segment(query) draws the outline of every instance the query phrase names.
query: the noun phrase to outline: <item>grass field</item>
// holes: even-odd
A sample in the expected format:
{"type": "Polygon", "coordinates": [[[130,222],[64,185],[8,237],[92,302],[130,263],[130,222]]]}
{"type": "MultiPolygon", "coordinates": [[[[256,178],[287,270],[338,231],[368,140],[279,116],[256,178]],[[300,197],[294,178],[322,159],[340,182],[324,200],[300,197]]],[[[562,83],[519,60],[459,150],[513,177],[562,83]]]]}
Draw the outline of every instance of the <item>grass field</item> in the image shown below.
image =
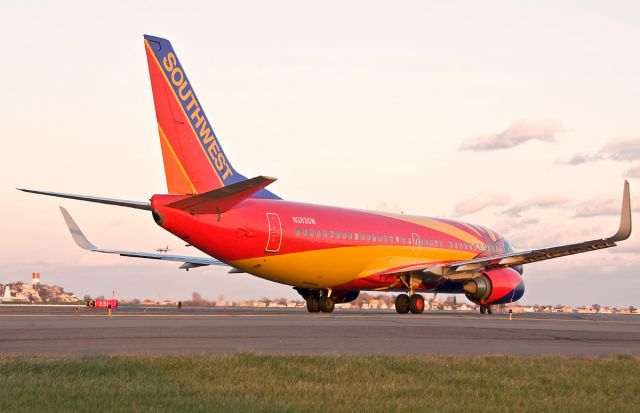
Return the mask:
{"type": "Polygon", "coordinates": [[[431,357],[267,356],[241,354],[215,357],[124,357],[54,358],[0,357],[0,411],[56,412],[60,411],[187,412],[509,412],[640,412],[640,359],[622,356],[607,359],[480,357],[431,357]]]}

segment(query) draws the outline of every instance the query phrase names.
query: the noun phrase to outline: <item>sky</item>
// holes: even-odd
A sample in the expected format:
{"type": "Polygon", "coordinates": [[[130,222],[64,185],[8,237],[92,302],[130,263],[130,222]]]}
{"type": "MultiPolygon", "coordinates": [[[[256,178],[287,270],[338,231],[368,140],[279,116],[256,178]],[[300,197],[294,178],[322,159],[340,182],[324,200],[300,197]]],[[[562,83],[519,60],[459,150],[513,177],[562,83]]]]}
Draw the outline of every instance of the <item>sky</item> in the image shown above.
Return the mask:
{"type": "MultiPolygon", "coordinates": [[[[144,201],[166,189],[142,34],[170,39],[231,162],[245,176],[267,175],[279,178],[269,189],[288,200],[457,219],[494,228],[522,250],[610,236],[617,230],[624,178],[630,181],[634,212],[640,205],[640,54],[640,2],[554,1],[520,2],[502,1],[340,1],[306,2],[295,1],[109,2],[68,1],[44,2],[7,0],[0,5],[0,77],[3,81],[0,130],[1,194],[0,282],[29,281],[31,272],[41,271],[43,283],[58,284],[79,295],[116,295],[121,298],[188,299],[195,290],[210,299],[299,297],[291,288],[243,274],[227,274],[223,268],[200,268],[184,273],[176,263],[160,263],[82,251],[73,243],[57,207],[66,206],[93,244],[108,248],[148,251],[169,245],[175,254],[198,254],[156,225],[148,212],[26,194],[14,189],[20,187],[144,201]]],[[[640,234],[638,230],[617,248],[526,265],[524,303],[640,306],[640,234]]]]}

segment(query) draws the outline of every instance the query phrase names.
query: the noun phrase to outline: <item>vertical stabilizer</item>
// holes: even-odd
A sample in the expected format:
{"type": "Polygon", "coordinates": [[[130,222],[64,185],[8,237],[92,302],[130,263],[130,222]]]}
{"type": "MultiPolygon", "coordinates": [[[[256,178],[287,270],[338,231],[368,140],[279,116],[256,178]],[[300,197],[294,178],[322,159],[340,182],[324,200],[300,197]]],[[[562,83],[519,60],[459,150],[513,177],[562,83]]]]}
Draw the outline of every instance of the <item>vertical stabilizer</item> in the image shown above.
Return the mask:
{"type": "MultiPolygon", "coordinates": [[[[224,152],[216,135],[174,50],[168,40],[152,36],[145,35],[144,40],[150,76],[168,190],[172,194],[200,194],[248,179],[235,170],[224,152]]],[[[255,195],[264,198],[279,198],[270,192],[264,189],[255,195]]]]}

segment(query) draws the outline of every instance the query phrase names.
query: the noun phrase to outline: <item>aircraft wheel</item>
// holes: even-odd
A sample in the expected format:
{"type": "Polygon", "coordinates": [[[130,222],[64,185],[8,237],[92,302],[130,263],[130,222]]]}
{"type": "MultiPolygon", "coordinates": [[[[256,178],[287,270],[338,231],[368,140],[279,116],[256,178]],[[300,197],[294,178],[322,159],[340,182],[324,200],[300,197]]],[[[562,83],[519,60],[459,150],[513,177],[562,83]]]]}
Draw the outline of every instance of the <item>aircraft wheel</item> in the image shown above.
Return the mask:
{"type": "Polygon", "coordinates": [[[306,305],[308,312],[314,313],[320,311],[319,306],[319,299],[318,295],[314,294],[310,294],[306,299],[306,305]]]}
{"type": "Polygon", "coordinates": [[[411,313],[415,314],[419,314],[424,312],[425,307],[424,302],[424,298],[419,294],[414,294],[410,297],[409,302],[409,309],[411,313]]]}
{"type": "Polygon", "coordinates": [[[493,313],[491,305],[486,305],[487,314],[491,314],[493,313]]]}
{"type": "Polygon", "coordinates": [[[405,314],[409,312],[410,308],[409,307],[409,302],[410,300],[408,295],[406,294],[399,294],[396,298],[395,304],[395,308],[397,312],[401,314],[405,314]]]}
{"type": "Polygon", "coordinates": [[[480,305],[480,313],[484,315],[486,312],[486,306],[484,305],[480,305]]]}
{"type": "Polygon", "coordinates": [[[318,307],[320,311],[327,313],[332,313],[335,307],[335,300],[331,297],[325,296],[323,295],[319,297],[319,303],[318,307]]]}

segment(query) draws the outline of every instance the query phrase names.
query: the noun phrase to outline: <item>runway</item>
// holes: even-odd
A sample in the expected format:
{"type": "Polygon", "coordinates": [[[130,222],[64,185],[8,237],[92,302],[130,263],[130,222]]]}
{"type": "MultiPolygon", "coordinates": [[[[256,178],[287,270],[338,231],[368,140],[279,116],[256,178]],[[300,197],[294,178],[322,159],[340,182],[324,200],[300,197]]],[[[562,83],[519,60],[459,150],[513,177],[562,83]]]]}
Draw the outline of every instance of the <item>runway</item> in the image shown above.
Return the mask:
{"type": "Polygon", "coordinates": [[[334,354],[373,355],[519,355],[608,356],[618,354],[640,355],[640,317],[632,315],[532,314],[516,314],[510,322],[507,314],[480,315],[475,313],[443,312],[429,312],[419,315],[401,315],[391,311],[367,311],[339,309],[333,314],[310,314],[302,309],[186,309],[150,308],[146,312],[140,307],[120,308],[110,318],[103,310],[63,307],[9,307],[0,305],[0,355],[114,355],[119,354],[152,355],[225,354],[244,352],[264,354],[302,354],[311,355],[334,354]]]}

